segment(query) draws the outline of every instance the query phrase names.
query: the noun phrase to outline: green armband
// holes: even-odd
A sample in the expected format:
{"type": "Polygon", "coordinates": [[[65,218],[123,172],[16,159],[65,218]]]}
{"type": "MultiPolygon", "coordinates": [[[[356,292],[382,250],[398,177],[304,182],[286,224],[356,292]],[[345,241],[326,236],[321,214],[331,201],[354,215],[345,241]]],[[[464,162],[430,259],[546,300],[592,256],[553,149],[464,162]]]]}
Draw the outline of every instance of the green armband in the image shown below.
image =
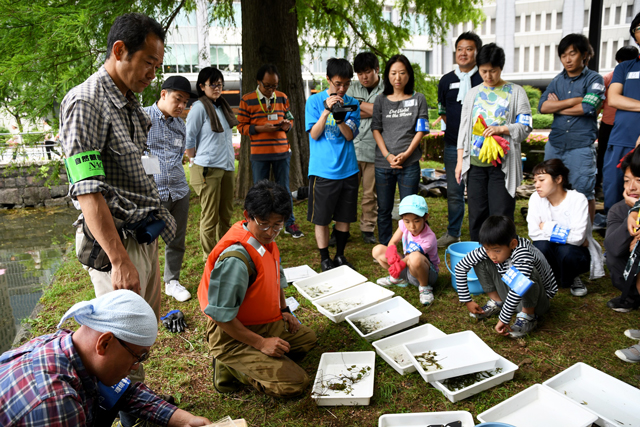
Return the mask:
{"type": "Polygon", "coordinates": [[[294,120],[294,117],[290,111],[287,111],[285,114],[285,119],[290,120],[294,120]]]}
{"type": "Polygon", "coordinates": [[[446,115],[446,110],[442,103],[438,103],[438,115],[446,115]]]}
{"type": "Polygon", "coordinates": [[[590,105],[594,107],[596,110],[599,109],[603,101],[599,95],[594,93],[587,93],[583,98],[582,102],[590,105]]]}
{"type": "Polygon", "coordinates": [[[101,158],[101,153],[98,151],[88,151],[86,152],[80,153],[65,159],[65,165],[69,181],[72,184],[92,177],[101,176],[105,176],[104,168],[101,158]]]}

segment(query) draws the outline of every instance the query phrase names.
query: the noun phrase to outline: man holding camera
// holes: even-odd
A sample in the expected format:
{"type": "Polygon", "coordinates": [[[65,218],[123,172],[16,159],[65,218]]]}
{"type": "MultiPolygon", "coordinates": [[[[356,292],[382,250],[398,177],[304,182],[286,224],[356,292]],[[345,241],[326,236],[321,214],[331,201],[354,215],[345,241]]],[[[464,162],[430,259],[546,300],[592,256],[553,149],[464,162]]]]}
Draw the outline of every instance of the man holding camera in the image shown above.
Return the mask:
{"type": "MultiPolygon", "coordinates": [[[[257,86],[256,91],[245,94],[240,101],[238,117],[238,131],[242,134],[250,137],[251,145],[251,161],[253,180],[254,184],[262,180],[270,178],[270,171],[274,174],[275,182],[290,192],[289,177],[291,151],[286,133],[291,129],[293,117],[289,109],[289,100],[283,92],[277,91],[279,80],[279,72],[274,64],[265,64],[259,68],[256,76],[257,86]]],[[[292,210],[291,215],[286,221],[284,230],[285,234],[289,234],[294,238],[299,238],[304,236],[295,222],[295,217],[292,210]]]]}
{"type": "Polygon", "coordinates": [[[327,81],[330,89],[311,96],[307,101],[305,109],[305,127],[310,137],[309,185],[308,220],[315,224],[315,232],[316,240],[321,257],[321,269],[325,271],[343,265],[351,266],[343,254],[347,242],[350,223],[357,220],[358,176],[359,170],[353,140],[357,136],[360,122],[360,110],[358,101],[346,94],[353,77],[353,68],[346,59],[331,58],[327,62],[327,81]],[[336,254],[333,260],[329,256],[328,248],[329,238],[329,224],[335,219],[336,254]]]}

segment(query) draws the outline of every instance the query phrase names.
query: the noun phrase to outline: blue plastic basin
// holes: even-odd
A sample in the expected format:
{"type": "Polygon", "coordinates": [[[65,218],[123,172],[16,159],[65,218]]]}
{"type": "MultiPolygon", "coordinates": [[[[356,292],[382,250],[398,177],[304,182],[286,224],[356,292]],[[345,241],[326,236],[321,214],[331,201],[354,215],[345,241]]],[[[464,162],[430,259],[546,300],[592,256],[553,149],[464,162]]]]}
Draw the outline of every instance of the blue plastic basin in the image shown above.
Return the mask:
{"type": "MultiPolygon", "coordinates": [[[[457,286],[455,276],[455,265],[470,252],[480,247],[479,242],[458,242],[450,245],[445,252],[445,264],[451,275],[451,281],[453,288],[457,290],[457,286]],[[451,259],[447,263],[447,255],[451,259]]],[[[467,273],[467,280],[469,292],[474,295],[478,295],[484,293],[473,268],[467,273]]]]}

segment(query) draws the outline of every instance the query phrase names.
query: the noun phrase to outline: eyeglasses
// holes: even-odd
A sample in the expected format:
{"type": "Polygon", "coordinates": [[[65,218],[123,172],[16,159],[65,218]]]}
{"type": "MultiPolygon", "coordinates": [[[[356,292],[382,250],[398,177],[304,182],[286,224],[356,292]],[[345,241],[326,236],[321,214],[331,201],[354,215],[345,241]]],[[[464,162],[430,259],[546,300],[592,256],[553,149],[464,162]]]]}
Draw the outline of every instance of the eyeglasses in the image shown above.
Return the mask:
{"type": "Polygon", "coordinates": [[[149,357],[150,352],[145,352],[140,355],[137,354],[124,342],[120,339],[116,337],[116,338],[121,345],[137,360],[134,364],[139,364],[145,362],[149,357]]]}
{"type": "Polygon", "coordinates": [[[342,89],[341,88],[347,89],[350,87],[351,83],[351,81],[349,81],[345,83],[337,83],[333,81],[330,82],[338,89],[342,89]]]}
{"type": "Polygon", "coordinates": [[[265,232],[271,229],[275,232],[278,233],[282,230],[283,226],[283,224],[277,225],[273,225],[269,226],[265,224],[261,224],[256,218],[252,218],[258,226],[258,229],[265,232]]]}
{"type": "Polygon", "coordinates": [[[260,81],[262,82],[260,82],[265,89],[270,90],[276,90],[278,88],[278,84],[274,85],[268,85],[264,84],[264,82],[260,81]]]}
{"type": "Polygon", "coordinates": [[[224,84],[223,83],[219,83],[217,84],[205,84],[205,86],[207,86],[213,89],[214,90],[218,89],[220,90],[224,88],[224,84]]]}
{"type": "Polygon", "coordinates": [[[445,425],[441,424],[433,424],[426,426],[429,427],[462,427],[462,422],[460,421],[455,421],[445,425]]]}
{"type": "Polygon", "coordinates": [[[635,35],[635,33],[640,31],[640,26],[637,27],[631,31],[634,33],[635,35]]]}

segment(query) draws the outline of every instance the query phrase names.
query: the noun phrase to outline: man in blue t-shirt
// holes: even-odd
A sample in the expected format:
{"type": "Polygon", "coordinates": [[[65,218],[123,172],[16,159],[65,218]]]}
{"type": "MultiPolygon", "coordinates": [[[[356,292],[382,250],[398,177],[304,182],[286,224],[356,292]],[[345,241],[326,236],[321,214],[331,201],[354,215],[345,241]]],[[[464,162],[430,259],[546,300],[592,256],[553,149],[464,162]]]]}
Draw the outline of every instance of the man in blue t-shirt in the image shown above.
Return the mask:
{"type": "Polygon", "coordinates": [[[592,49],[587,38],[581,34],[569,34],[562,39],[558,46],[558,54],[565,69],[553,79],[541,97],[538,108],[541,114],[555,114],[548,142],[545,147],[545,160],[556,158],[561,160],[570,171],[569,181],[573,188],[587,197],[590,218],[593,222],[595,210],[596,151],[594,145],[597,135],[597,116],[604,99],[604,81],[602,76],[586,66],[591,55],[592,49]]]}
{"type": "Polygon", "coordinates": [[[448,224],[447,232],[436,241],[439,248],[447,247],[451,244],[460,241],[461,227],[465,211],[464,188],[464,182],[458,183],[455,176],[455,170],[457,162],[457,141],[463,100],[468,90],[483,82],[476,64],[476,55],[482,46],[482,42],[479,36],[472,32],[464,32],[456,39],[455,50],[456,63],[454,70],[444,75],[440,80],[438,88],[438,106],[439,114],[446,125],[444,140],[444,161],[446,173],[447,185],[448,224]]]}
{"type": "MultiPolygon", "coordinates": [[[[604,206],[606,211],[623,198],[623,171],[616,167],[626,153],[635,147],[640,135],[640,58],[623,62],[616,66],[608,92],[609,98],[608,102],[611,107],[617,108],[613,127],[605,154],[603,166],[603,180],[604,206]]],[[[630,31],[632,37],[640,46],[640,13],[635,16],[631,24],[630,31]]]]}
{"type": "Polygon", "coordinates": [[[305,111],[305,127],[310,137],[308,220],[315,224],[315,232],[316,240],[321,257],[321,269],[325,271],[341,265],[350,265],[343,254],[348,237],[349,224],[357,220],[358,176],[359,170],[353,140],[357,135],[360,122],[360,110],[358,101],[346,94],[353,77],[353,68],[346,59],[331,58],[327,62],[327,78],[329,89],[311,96],[307,101],[305,111]],[[329,224],[335,219],[336,254],[333,260],[329,256],[328,248],[329,238],[329,224]],[[346,111],[349,106],[354,106],[354,111],[346,111]]]}

